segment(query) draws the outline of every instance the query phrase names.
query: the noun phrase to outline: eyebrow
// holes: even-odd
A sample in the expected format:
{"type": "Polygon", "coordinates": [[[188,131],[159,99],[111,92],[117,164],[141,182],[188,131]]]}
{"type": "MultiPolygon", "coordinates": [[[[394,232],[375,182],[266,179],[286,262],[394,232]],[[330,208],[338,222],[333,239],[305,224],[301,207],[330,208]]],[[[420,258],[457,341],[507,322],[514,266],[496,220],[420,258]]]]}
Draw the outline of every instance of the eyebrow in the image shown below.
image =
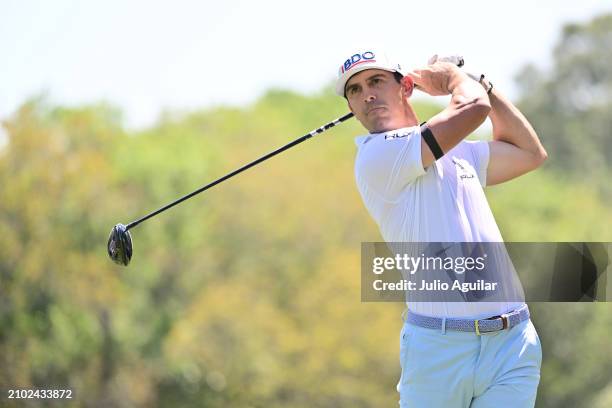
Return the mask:
{"type": "MultiPolygon", "coordinates": [[[[372,80],[380,77],[382,78],[386,77],[381,73],[377,73],[365,79],[366,82],[368,82],[372,80]]],[[[352,89],[360,85],[354,83],[352,84],[351,84],[346,87],[346,91],[347,93],[352,89]]]]}
{"type": "Polygon", "coordinates": [[[367,78],[366,81],[372,81],[370,80],[375,79],[379,77],[383,77],[384,79],[385,75],[381,73],[377,73],[379,74],[376,74],[372,76],[367,78]]]}

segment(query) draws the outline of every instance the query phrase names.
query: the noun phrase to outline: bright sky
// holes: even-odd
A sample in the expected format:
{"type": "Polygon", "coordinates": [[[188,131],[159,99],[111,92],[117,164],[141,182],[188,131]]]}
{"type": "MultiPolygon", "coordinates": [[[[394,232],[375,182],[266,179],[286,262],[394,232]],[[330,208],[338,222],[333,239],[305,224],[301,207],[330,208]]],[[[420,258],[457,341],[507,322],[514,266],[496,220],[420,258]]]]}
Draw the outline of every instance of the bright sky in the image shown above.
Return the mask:
{"type": "Polygon", "coordinates": [[[198,109],[217,104],[245,105],[273,86],[304,92],[314,92],[331,83],[340,64],[357,48],[374,45],[382,46],[406,66],[422,65],[432,53],[463,53],[467,68],[484,70],[499,89],[504,89],[510,97],[517,96],[512,77],[527,61],[543,66],[550,64],[552,50],[564,21],[585,21],[598,14],[612,11],[612,0],[549,1],[519,0],[508,2],[480,1],[362,1],[304,0],[300,1],[246,0],[225,1],[217,0],[130,1],[124,0],[61,0],[45,1],[23,0],[0,0],[0,119],[6,118],[28,97],[46,92],[52,102],[73,105],[104,100],[123,108],[128,127],[143,127],[154,123],[161,109],[198,109]]]}

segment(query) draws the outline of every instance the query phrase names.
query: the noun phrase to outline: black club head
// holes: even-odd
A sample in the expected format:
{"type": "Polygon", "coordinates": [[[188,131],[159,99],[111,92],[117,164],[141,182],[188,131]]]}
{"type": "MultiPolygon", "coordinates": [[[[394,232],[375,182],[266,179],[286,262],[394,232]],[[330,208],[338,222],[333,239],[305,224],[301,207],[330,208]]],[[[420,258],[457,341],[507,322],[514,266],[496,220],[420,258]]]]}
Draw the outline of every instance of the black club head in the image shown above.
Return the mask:
{"type": "Polygon", "coordinates": [[[108,255],[115,263],[127,266],[131,259],[133,251],[131,235],[124,224],[118,224],[111,230],[108,241],[108,255]]]}

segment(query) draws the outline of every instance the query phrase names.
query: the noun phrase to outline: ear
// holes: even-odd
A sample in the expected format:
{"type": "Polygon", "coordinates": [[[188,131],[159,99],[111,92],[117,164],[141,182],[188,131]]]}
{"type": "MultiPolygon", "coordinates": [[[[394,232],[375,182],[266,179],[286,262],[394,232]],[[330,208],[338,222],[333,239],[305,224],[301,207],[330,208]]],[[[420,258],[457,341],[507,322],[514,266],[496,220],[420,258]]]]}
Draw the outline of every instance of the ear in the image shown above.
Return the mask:
{"type": "Polygon", "coordinates": [[[354,113],[354,112],[349,100],[347,99],[349,98],[346,99],[349,110],[353,113],[354,113]]]}
{"type": "Polygon", "coordinates": [[[414,89],[414,83],[413,79],[409,76],[404,76],[401,81],[401,84],[402,88],[406,93],[407,97],[411,97],[412,94],[414,89]]]}

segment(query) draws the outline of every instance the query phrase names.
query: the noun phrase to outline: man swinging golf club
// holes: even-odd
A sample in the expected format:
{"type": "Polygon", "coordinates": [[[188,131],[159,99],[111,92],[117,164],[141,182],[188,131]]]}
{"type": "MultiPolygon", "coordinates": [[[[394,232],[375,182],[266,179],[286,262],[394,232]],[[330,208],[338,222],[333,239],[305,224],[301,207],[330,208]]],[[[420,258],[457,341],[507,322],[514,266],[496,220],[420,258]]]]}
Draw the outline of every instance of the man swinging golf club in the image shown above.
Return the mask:
{"type": "MultiPolygon", "coordinates": [[[[454,64],[433,59],[426,67],[407,72],[379,51],[366,49],[354,53],[343,61],[338,74],[336,92],[347,99],[349,108],[370,134],[355,139],[358,149],[355,165],[356,182],[366,208],[379,226],[383,238],[388,242],[504,242],[482,188],[507,181],[537,168],[546,158],[546,153],[529,122],[484,76],[471,78],[454,64]],[[420,126],[409,99],[415,87],[429,95],[451,95],[451,101],[445,109],[420,126]],[[463,141],[489,116],[493,129],[493,141],[463,141]]],[[[401,407],[437,408],[534,407],[542,358],[539,338],[530,320],[527,305],[520,301],[480,302],[411,302],[408,296],[408,309],[400,340],[401,377],[397,386],[401,407]]]]}

